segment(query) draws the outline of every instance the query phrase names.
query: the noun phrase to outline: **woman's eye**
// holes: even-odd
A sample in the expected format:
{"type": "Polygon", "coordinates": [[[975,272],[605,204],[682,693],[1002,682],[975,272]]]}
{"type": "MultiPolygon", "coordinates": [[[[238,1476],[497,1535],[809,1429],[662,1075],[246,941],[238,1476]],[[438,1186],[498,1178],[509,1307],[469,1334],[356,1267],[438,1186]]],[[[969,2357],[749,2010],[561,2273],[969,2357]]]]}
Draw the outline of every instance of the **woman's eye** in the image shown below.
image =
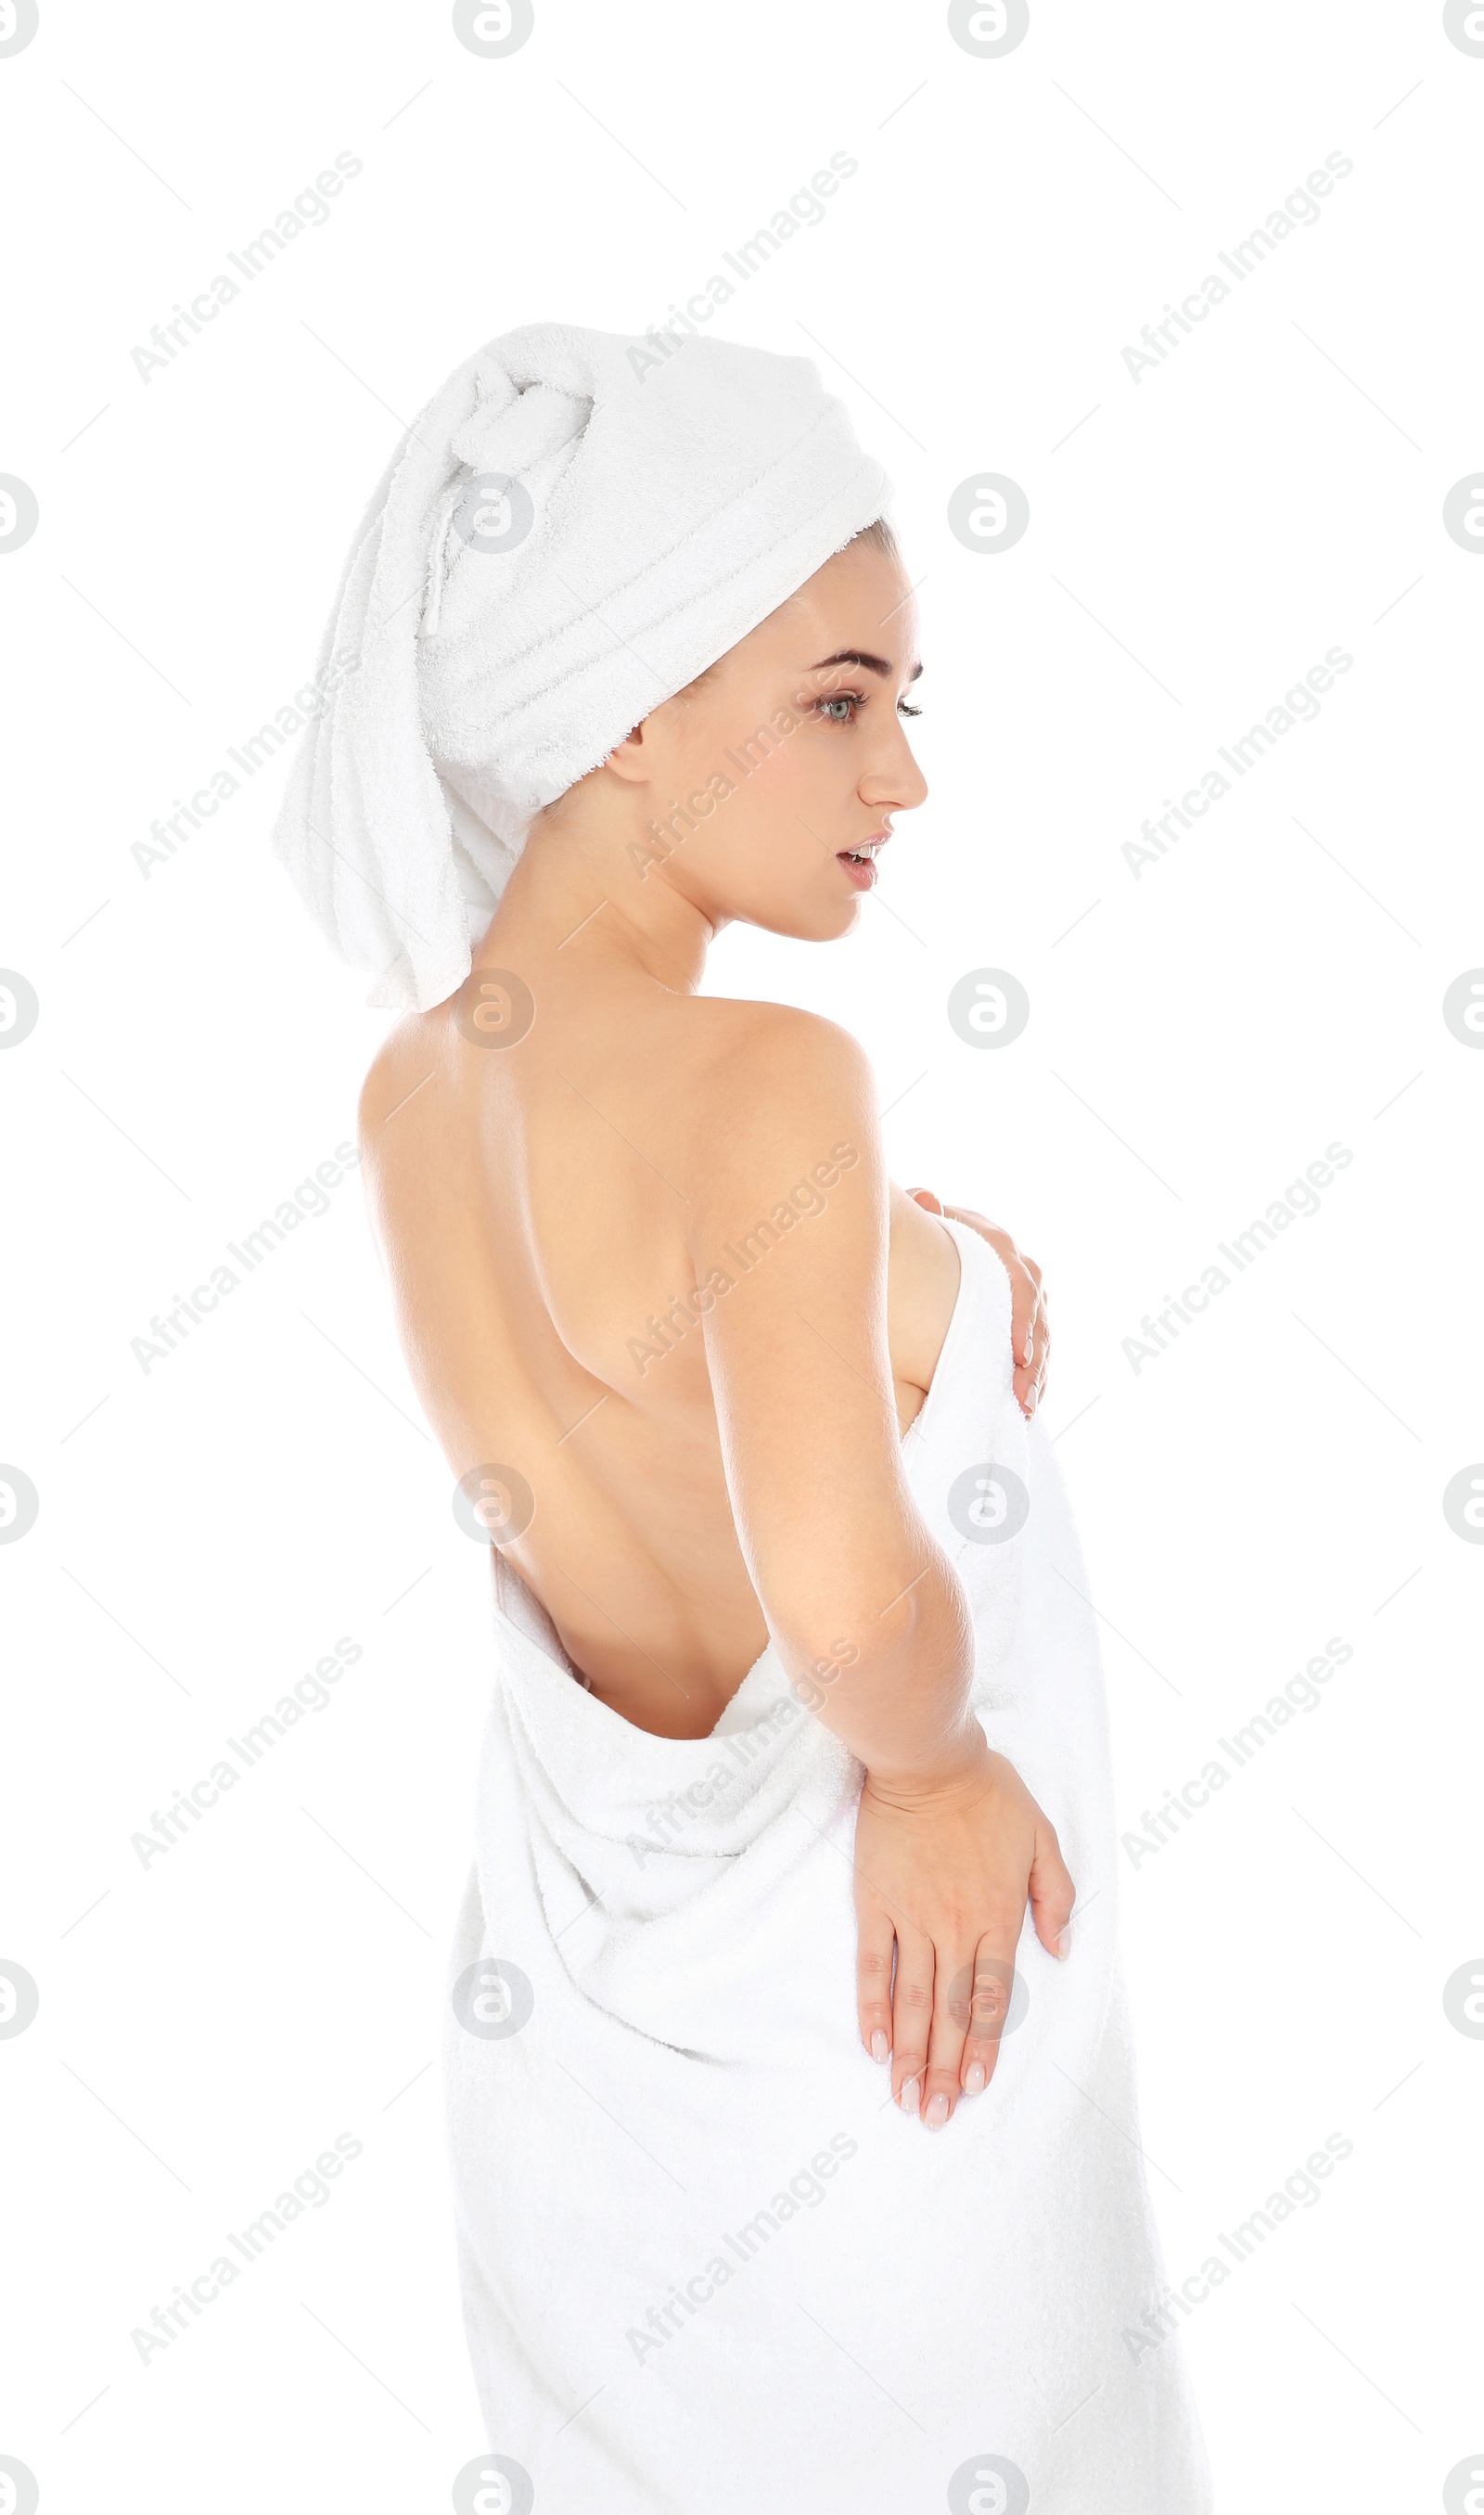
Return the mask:
{"type": "Polygon", "coordinates": [[[851,722],[855,712],[862,702],[853,694],[840,694],[821,701],[821,712],[831,721],[839,722],[851,722]]]}

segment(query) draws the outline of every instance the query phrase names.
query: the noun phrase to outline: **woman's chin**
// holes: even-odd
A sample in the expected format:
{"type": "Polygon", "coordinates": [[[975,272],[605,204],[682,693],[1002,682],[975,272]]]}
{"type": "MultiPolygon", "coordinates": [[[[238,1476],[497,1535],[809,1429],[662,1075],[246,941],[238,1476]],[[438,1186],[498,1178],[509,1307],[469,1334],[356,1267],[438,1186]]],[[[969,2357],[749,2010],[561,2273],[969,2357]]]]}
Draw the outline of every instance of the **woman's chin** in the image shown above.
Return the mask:
{"type": "Polygon", "coordinates": [[[860,923],[861,905],[859,898],[848,898],[842,902],[831,902],[805,913],[801,910],[787,923],[781,923],[776,929],[803,941],[823,942],[838,940],[852,932],[860,923]]]}
{"type": "Polygon", "coordinates": [[[819,939],[838,939],[854,931],[862,922],[864,893],[854,893],[840,901],[830,903],[829,922],[821,927],[819,939]]]}
{"type": "Polygon", "coordinates": [[[725,902],[725,919],[742,921],[782,936],[811,943],[837,940],[852,932],[860,922],[864,893],[836,879],[821,886],[817,880],[807,888],[779,888],[769,896],[760,896],[756,891],[744,901],[735,899],[725,902]]]}

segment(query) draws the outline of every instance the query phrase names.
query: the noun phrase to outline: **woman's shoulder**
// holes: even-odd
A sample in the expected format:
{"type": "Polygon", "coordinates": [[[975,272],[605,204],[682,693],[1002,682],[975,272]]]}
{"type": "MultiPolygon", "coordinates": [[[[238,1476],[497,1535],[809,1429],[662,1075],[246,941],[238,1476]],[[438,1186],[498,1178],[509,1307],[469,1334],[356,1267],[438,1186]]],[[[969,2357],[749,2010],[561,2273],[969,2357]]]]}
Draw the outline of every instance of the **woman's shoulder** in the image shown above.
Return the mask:
{"type": "Polygon", "coordinates": [[[363,1156],[371,1149],[381,1130],[410,1089],[429,1071],[430,1051],[433,1047],[432,1026],[428,1016],[409,1012],[393,1025],[376,1051],[361,1084],[357,1112],[358,1136],[363,1156]]]}
{"type": "Polygon", "coordinates": [[[825,1016],[793,1006],[756,1000],[644,991],[616,1006],[589,1007],[592,1017],[564,1034],[559,1054],[538,1019],[530,1031],[535,1062],[528,1080],[507,1070],[507,1060],[464,1056],[441,1011],[406,1015],[390,1030],[367,1069],[357,1104],[359,1139],[368,1178],[378,1173],[395,1142],[398,1161],[436,1154],[450,1129],[478,1116],[485,1082],[515,1085],[522,1100],[532,1091],[543,1131],[565,1124],[574,1095],[668,1174],[672,1156],[697,1184],[720,1183],[785,1167],[822,1136],[847,1134],[863,1145],[874,1140],[877,1093],[869,1058],[848,1030],[825,1016]],[[419,1123],[410,1130],[390,1122],[415,1101],[419,1123]]]}
{"type": "Polygon", "coordinates": [[[794,1006],[763,1001],[696,996],[677,1000],[678,1033],[690,1036],[698,1064],[715,1072],[723,1085],[751,1076],[759,1081],[788,1077],[803,1087],[833,1088],[869,1085],[872,1071],[865,1051],[846,1029],[827,1017],[794,1006]]]}
{"type": "Polygon", "coordinates": [[[712,997],[687,999],[671,1035],[685,1069],[693,1179],[704,1204],[715,1194],[747,1193],[819,1156],[820,1150],[845,1137],[864,1150],[877,1144],[877,1088],[868,1056],[849,1031],[824,1016],[788,1005],[712,997]]]}

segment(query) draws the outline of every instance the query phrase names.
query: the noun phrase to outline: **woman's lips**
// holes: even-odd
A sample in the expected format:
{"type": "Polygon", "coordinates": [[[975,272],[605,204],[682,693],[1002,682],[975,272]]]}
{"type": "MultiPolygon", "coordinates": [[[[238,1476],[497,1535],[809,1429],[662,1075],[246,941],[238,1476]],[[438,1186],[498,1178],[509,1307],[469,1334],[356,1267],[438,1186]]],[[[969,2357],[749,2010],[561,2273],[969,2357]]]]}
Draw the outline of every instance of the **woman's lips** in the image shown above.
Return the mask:
{"type": "Polygon", "coordinates": [[[852,886],[861,890],[869,890],[874,887],[877,880],[877,872],[875,862],[869,859],[858,861],[845,853],[841,853],[837,859],[852,886]]]}
{"type": "Polygon", "coordinates": [[[876,856],[889,836],[889,832],[884,832],[862,844],[857,851],[839,851],[837,858],[847,878],[857,889],[868,890],[875,886],[877,876],[876,856]]]}

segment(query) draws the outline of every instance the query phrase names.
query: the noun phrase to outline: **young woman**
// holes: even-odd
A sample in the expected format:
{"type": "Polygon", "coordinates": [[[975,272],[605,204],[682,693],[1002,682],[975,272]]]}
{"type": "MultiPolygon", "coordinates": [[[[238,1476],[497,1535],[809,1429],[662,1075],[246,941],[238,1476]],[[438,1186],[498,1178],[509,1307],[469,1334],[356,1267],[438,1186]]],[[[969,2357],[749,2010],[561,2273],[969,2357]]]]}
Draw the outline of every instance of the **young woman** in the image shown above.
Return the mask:
{"type": "Polygon", "coordinates": [[[1210,2499],[1145,2197],[1115,1958],[1109,1761],[1086,1579],[1037,1409],[1047,1346],[1036,1273],[983,1218],[887,1181],[869,1063],[846,1032],[808,1011],[702,994],[708,943],[734,919],[821,944],[849,932],[924,784],[909,743],[919,627],[879,474],[806,363],[695,339],[662,364],[615,337],[536,326],[481,350],[413,427],[355,551],[325,654],[354,657],[305,754],[279,844],[336,938],[407,1009],[367,1077],[360,1117],[365,1176],[410,1371],[454,1476],[461,1524],[493,1543],[497,1680],[448,2014],[450,2120],[465,2312],[489,2446],[460,2478],[470,2505],[689,2515],[745,2506],[1197,2515],[1210,2499]]]}

